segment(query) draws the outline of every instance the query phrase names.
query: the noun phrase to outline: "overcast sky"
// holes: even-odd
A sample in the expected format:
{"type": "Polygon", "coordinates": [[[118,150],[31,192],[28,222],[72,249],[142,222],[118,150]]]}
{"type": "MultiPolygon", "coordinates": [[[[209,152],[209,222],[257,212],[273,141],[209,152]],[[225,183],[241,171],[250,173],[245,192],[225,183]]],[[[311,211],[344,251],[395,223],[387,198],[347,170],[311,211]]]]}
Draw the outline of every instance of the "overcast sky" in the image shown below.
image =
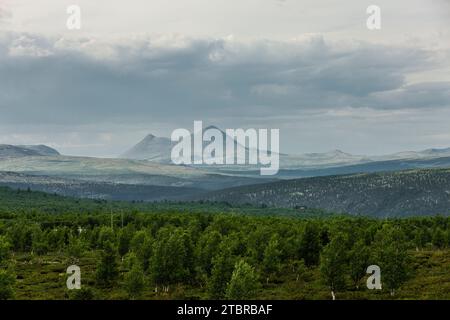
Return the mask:
{"type": "Polygon", "coordinates": [[[281,151],[292,153],[322,152],[337,149],[356,154],[382,154],[406,150],[418,150],[433,147],[450,147],[450,3],[444,0],[350,1],[326,0],[127,0],[0,0],[0,143],[19,144],[46,143],[66,154],[101,156],[116,156],[150,133],[169,137],[172,130],[182,127],[192,130],[193,121],[198,120],[224,128],[280,128],[281,151]],[[77,4],[82,8],[82,30],[66,29],[67,5],[77,4]],[[371,31],[366,28],[366,7],[375,3],[381,7],[381,30],[371,31]]]}

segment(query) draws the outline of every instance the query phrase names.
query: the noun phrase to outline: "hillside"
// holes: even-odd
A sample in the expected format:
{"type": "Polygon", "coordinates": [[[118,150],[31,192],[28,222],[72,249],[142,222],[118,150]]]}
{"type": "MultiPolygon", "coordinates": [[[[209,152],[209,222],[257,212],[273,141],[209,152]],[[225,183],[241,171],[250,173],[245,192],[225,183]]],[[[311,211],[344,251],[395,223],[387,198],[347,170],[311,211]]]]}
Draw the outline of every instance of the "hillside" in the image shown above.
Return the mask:
{"type": "Polygon", "coordinates": [[[203,198],[214,201],[225,201],[235,204],[249,203],[255,205],[264,205],[278,207],[308,207],[319,208],[335,212],[347,212],[353,214],[360,214],[380,217],[395,216],[430,215],[439,214],[448,215],[450,211],[450,169],[433,169],[431,170],[414,170],[389,173],[361,174],[319,177],[289,180],[264,184],[234,188],[210,193],[203,198]]]}
{"type": "Polygon", "coordinates": [[[60,153],[54,149],[44,145],[10,145],[0,144],[0,158],[14,158],[18,157],[39,156],[56,156],[60,153]]]}
{"type": "MultiPolygon", "coordinates": [[[[197,168],[135,160],[68,156],[30,156],[15,158],[0,158],[0,172],[13,172],[36,176],[54,177],[63,179],[89,181],[89,182],[134,185],[144,185],[175,187],[186,187],[213,190],[249,184],[254,184],[261,180],[260,177],[237,177],[230,175],[218,174],[197,168]]],[[[0,182],[5,182],[1,176],[0,182]]]]}
{"type": "MultiPolygon", "coordinates": [[[[234,214],[257,216],[285,216],[301,218],[325,218],[335,216],[335,214],[321,210],[314,209],[302,210],[294,209],[264,208],[247,205],[241,205],[233,206],[227,203],[220,203],[199,201],[113,201],[106,199],[83,199],[46,192],[29,190],[25,188],[0,186],[0,214],[4,214],[8,215],[12,213],[31,214],[38,212],[49,214],[61,214],[98,213],[107,214],[120,212],[161,213],[184,213],[197,214],[201,213],[218,214],[234,214]]],[[[147,196],[151,197],[150,192],[147,196]]]]}
{"type": "Polygon", "coordinates": [[[108,182],[94,181],[87,181],[46,176],[37,176],[8,172],[0,172],[0,186],[4,186],[16,189],[38,191],[65,196],[80,198],[137,201],[178,200],[186,197],[200,194],[202,191],[199,189],[187,187],[160,186],[146,185],[138,185],[108,182]]]}

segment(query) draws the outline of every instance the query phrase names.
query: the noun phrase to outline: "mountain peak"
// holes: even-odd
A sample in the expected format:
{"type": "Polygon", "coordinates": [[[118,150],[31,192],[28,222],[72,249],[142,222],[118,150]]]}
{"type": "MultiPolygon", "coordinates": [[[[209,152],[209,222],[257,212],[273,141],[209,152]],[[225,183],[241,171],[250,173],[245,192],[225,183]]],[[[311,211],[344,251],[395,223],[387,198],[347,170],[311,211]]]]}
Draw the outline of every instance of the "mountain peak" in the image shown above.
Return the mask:
{"type": "Polygon", "coordinates": [[[130,149],[120,156],[120,157],[128,159],[146,160],[150,160],[160,162],[168,162],[170,159],[170,154],[172,143],[169,138],[162,137],[158,137],[152,134],[148,134],[138,143],[130,149]]]}
{"type": "Polygon", "coordinates": [[[348,153],[344,152],[343,151],[338,149],[335,149],[330,152],[330,153],[338,155],[348,155],[348,153]]]}
{"type": "Polygon", "coordinates": [[[151,134],[146,135],[144,139],[142,140],[152,140],[156,138],[156,136],[150,133],[151,134]]]}

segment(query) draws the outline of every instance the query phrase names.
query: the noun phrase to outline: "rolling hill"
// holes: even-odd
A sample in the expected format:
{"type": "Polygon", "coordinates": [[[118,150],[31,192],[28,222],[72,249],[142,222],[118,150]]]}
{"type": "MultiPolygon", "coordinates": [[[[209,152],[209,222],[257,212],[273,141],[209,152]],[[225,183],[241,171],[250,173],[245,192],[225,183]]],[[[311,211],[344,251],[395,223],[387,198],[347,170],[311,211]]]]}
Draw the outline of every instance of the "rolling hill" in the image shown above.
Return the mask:
{"type": "Polygon", "coordinates": [[[288,180],[252,186],[245,186],[212,192],[202,197],[202,199],[214,201],[224,201],[233,204],[248,204],[288,208],[299,207],[318,208],[335,212],[367,215],[379,217],[423,215],[450,214],[450,169],[435,169],[433,170],[414,170],[395,172],[318,177],[288,180]]]}
{"type": "Polygon", "coordinates": [[[90,199],[137,201],[181,200],[187,197],[200,194],[206,191],[188,187],[158,186],[152,185],[138,185],[96,181],[87,181],[39,175],[38,176],[9,172],[0,172],[0,185],[14,189],[38,191],[65,196],[90,199]]]}

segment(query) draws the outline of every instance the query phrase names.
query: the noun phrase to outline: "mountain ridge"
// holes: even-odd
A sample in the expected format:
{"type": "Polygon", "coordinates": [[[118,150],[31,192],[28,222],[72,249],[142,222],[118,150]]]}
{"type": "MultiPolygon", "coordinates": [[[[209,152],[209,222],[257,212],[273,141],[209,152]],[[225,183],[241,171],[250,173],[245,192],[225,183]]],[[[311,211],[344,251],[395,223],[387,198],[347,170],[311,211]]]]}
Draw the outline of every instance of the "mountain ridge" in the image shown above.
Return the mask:
{"type": "MultiPolygon", "coordinates": [[[[383,155],[357,155],[345,152],[339,149],[336,149],[325,152],[317,152],[298,154],[291,154],[279,153],[280,157],[280,169],[292,170],[293,169],[314,169],[338,167],[366,164],[378,162],[398,160],[414,160],[433,159],[446,157],[450,157],[450,148],[430,148],[419,151],[403,151],[395,153],[383,155]]],[[[135,145],[121,155],[120,158],[151,161],[168,164],[172,162],[171,155],[171,149],[176,143],[165,137],[158,137],[150,133],[135,145]]],[[[214,165],[213,167],[224,169],[225,168],[240,170],[253,170],[256,166],[240,165],[241,166],[214,165]]],[[[202,130],[215,129],[219,130],[226,138],[226,132],[215,126],[208,126],[202,130]]],[[[203,142],[204,147],[210,142],[203,142]]],[[[248,152],[248,148],[244,146],[248,152]]]]}
{"type": "Polygon", "coordinates": [[[15,157],[38,156],[56,156],[61,154],[57,150],[48,146],[42,144],[38,145],[20,145],[0,144],[0,158],[5,158],[9,157],[13,158],[15,157]]]}

